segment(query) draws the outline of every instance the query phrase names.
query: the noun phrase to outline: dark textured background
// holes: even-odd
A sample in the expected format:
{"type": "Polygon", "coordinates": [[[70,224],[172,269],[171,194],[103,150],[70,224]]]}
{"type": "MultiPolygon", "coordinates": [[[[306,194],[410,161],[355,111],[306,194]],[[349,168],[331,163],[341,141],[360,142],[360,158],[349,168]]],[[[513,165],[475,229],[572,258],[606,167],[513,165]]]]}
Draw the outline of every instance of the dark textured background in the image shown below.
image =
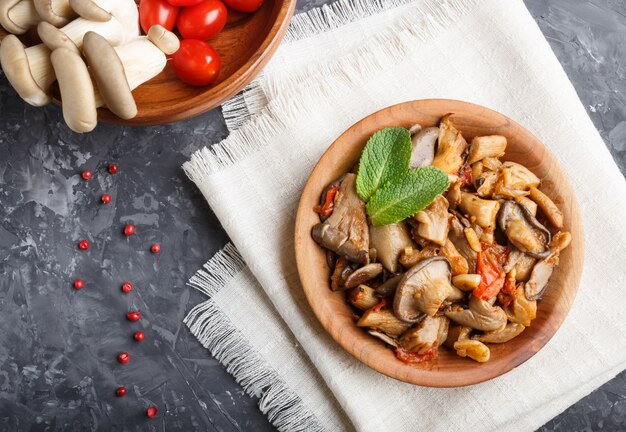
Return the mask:
{"type": "MultiPolygon", "coordinates": [[[[77,136],[63,125],[58,107],[32,108],[21,101],[1,77],[0,82],[0,430],[84,430],[88,429],[262,431],[273,429],[256,405],[181,324],[186,312],[203,298],[184,283],[228,238],[194,186],[185,178],[180,166],[192,152],[208,142],[217,142],[227,134],[218,109],[189,121],[159,127],[135,128],[100,125],[91,135],[77,136]],[[126,322],[124,313],[137,307],[145,317],[137,323],[126,322]],[[143,412],[152,403],[160,408],[158,419],[147,421],[143,412]],[[123,349],[132,355],[131,363],[121,367],[114,358],[123,349]],[[120,231],[129,220],[137,226],[137,234],[127,239],[120,231]],[[136,287],[130,295],[123,295],[118,288],[123,280],[132,280],[136,287]],[[75,246],[80,238],[92,241],[91,250],[80,253],[75,246]],[[113,177],[105,172],[108,162],[119,162],[121,172],[113,177]],[[146,331],[146,340],[139,345],[130,338],[135,329],[146,331]],[[87,167],[96,173],[90,182],[81,181],[78,174],[87,167]],[[116,399],[113,390],[120,384],[129,388],[128,396],[116,399]],[[80,276],[87,284],[81,292],[71,288],[71,281],[80,276]],[[147,249],[155,241],[163,245],[160,255],[151,255],[147,249]],[[114,197],[110,205],[101,205],[98,198],[106,191],[114,197]]],[[[626,173],[626,4],[624,0],[529,0],[525,1],[574,84],[584,104],[622,171],[626,173]]],[[[622,374],[544,426],[543,431],[626,430],[626,372],[622,374]]],[[[322,4],[325,0],[300,1],[299,12],[322,4]]]]}

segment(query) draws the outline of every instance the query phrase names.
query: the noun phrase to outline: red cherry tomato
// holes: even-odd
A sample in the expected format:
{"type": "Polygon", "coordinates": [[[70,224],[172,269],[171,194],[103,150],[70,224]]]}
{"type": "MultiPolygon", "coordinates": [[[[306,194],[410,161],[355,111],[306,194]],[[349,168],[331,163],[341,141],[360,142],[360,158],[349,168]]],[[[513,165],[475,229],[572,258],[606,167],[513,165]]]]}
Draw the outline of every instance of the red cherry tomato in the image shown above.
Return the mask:
{"type": "Polygon", "coordinates": [[[203,41],[191,39],[186,39],[181,41],[179,50],[172,55],[171,62],[174,71],[179,78],[185,83],[196,86],[205,86],[213,83],[218,77],[221,65],[221,61],[215,49],[209,44],[203,41]]]}
{"type": "Polygon", "coordinates": [[[173,6],[165,0],[140,0],[139,7],[139,18],[141,27],[146,35],[151,26],[159,24],[171,31],[175,26],[179,10],[179,6],[173,6]]]}
{"type": "Polygon", "coordinates": [[[193,6],[198,4],[202,2],[204,0],[166,0],[173,6],[181,6],[179,7],[193,6]]]}
{"type": "Polygon", "coordinates": [[[183,8],[180,13],[177,20],[177,28],[184,39],[189,39],[206,40],[214,37],[224,28],[227,18],[227,10],[225,5],[219,0],[205,0],[197,5],[183,8]]]}
{"type": "Polygon", "coordinates": [[[227,6],[235,10],[242,12],[254,12],[258,10],[263,4],[264,0],[224,0],[227,6]]]}

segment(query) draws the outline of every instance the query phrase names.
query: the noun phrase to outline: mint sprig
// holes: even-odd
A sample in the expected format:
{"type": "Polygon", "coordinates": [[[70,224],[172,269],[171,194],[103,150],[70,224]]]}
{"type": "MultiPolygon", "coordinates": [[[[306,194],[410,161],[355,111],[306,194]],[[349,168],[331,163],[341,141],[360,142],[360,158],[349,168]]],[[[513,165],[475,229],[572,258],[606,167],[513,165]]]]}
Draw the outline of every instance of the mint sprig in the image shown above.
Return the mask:
{"type": "Polygon", "coordinates": [[[447,190],[449,186],[448,174],[435,167],[429,166],[409,171],[408,168],[412,150],[410,134],[408,130],[403,128],[386,128],[375,133],[368,141],[360,160],[356,184],[358,196],[366,203],[366,210],[373,225],[383,225],[396,223],[411,216],[427,207],[436,197],[447,190]]]}
{"type": "Polygon", "coordinates": [[[379,131],[370,137],[361,156],[356,184],[357,193],[362,200],[367,202],[376,191],[380,187],[399,178],[407,172],[411,155],[411,140],[409,131],[404,128],[387,128],[379,131]]]}
{"type": "Polygon", "coordinates": [[[371,220],[374,225],[384,225],[396,223],[409,217],[424,209],[439,195],[449,188],[449,180],[447,174],[434,166],[427,166],[410,171],[396,181],[388,183],[383,187],[378,189],[366,205],[366,210],[371,220]]]}

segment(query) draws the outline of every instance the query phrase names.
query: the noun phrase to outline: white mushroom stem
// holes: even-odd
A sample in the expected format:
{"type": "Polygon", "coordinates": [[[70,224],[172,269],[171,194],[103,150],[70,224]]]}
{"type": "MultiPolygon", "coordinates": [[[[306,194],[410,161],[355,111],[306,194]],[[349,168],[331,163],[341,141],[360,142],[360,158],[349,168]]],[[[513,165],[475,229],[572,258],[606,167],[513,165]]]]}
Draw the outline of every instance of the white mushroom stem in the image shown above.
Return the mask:
{"type": "MultiPolygon", "coordinates": [[[[124,44],[139,37],[138,10],[133,0],[96,0],[95,3],[104,10],[111,13],[112,17],[108,22],[93,22],[80,17],[60,29],[80,50],[84,36],[89,30],[101,35],[113,45],[124,44]]],[[[49,55],[42,55],[43,52],[49,54],[49,50],[42,44],[25,49],[32,78],[37,84],[43,93],[48,94],[50,85],[54,82],[55,78],[49,55]]],[[[16,74],[6,73],[8,79],[19,94],[30,104],[36,106],[42,106],[49,102],[50,98],[44,98],[40,95],[36,98],[30,97],[25,99],[24,94],[30,94],[32,86],[29,82],[25,83],[23,79],[16,74]]],[[[11,70],[11,65],[6,62],[15,57],[12,51],[9,55],[4,55],[0,57],[1,66],[4,71],[11,70]]],[[[12,44],[10,48],[14,50],[24,50],[24,45],[12,44]]]]}
{"type": "MultiPolygon", "coordinates": [[[[142,37],[130,43],[114,48],[123,65],[127,81],[131,90],[133,90],[142,84],[148,81],[160,73],[165,67],[167,59],[164,53],[145,37],[142,37]]],[[[99,107],[106,105],[96,86],[95,96],[96,106],[99,107]]]]}
{"type": "Polygon", "coordinates": [[[11,34],[23,34],[32,26],[36,24],[41,20],[35,8],[32,0],[0,0],[0,25],[11,34]]]}
{"type": "Polygon", "coordinates": [[[48,91],[49,87],[55,80],[55,74],[50,61],[50,50],[42,44],[27,49],[15,35],[7,35],[0,45],[0,63],[7,78],[18,93],[25,101],[34,106],[42,106],[50,102],[48,91]]]}

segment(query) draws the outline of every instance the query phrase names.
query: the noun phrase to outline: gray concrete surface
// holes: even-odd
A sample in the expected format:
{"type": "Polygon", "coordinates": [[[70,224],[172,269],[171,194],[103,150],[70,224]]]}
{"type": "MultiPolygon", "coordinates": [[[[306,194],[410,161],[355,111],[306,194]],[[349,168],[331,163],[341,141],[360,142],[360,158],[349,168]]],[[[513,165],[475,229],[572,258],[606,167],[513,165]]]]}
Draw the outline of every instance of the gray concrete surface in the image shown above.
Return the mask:
{"type": "MultiPolygon", "coordinates": [[[[217,141],[227,134],[219,109],[184,122],[159,127],[135,128],[100,125],[92,135],[74,135],[63,125],[59,110],[53,106],[37,109],[25,105],[0,77],[0,430],[152,430],[267,431],[273,429],[256,405],[181,324],[186,312],[203,298],[184,283],[203,262],[227,242],[227,237],[199,193],[180,171],[180,166],[201,144],[217,141]],[[161,409],[157,420],[146,421],[144,410],[153,403],[161,409]],[[126,321],[125,312],[138,308],[144,316],[137,324],[126,321]],[[120,231],[127,221],[136,224],[138,233],[127,239],[120,231]],[[128,351],[132,357],[130,364],[121,367],[114,358],[121,351],[128,351]],[[123,296],[118,287],[125,280],[132,280],[136,290],[123,296]],[[89,251],[77,251],[76,242],[85,237],[93,244],[89,251]],[[78,174],[87,167],[96,173],[90,182],[81,181],[78,174]],[[139,344],[130,339],[136,328],[146,332],[146,340],[139,344]],[[119,162],[120,172],[113,177],[104,170],[109,162],[119,162]],[[76,277],[84,279],[87,286],[79,293],[70,287],[76,277]],[[128,396],[116,399],[113,392],[118,385],[128,386],[128,396]],[[154,241],[163,245],[160,255],[153,255],[147,250],[154,241]],[[109,205],[100,205],[98,199],[106,190],[113,198],[109,205]]],[[[622,0],[529,0],[525,1],[560,60],[622,171],[626,173],[626,3],[622,0]]],[[[626,373],[623,373],[542,427],[542,431],[626,430],[626,373]]],[[[321,5],[325,0],[300,0],[298,11],[321,5]]]]}

